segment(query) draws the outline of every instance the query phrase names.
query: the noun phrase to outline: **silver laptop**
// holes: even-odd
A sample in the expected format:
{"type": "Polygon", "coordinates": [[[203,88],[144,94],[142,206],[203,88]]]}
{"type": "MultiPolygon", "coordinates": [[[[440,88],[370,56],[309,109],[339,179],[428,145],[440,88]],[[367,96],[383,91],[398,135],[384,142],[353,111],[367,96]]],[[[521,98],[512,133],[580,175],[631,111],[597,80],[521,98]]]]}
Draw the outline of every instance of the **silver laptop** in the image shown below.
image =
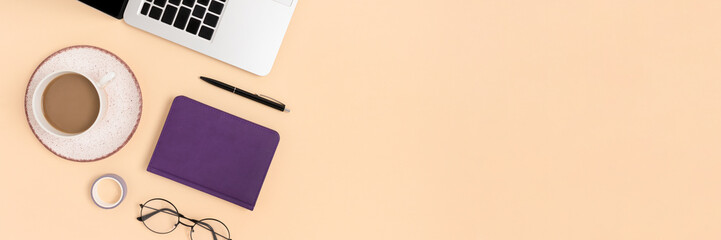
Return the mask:
{"type": "Polygon", "coordinates": [[[128,24],[245,70],[260,76],[265,76],[270,72],[298,0],[129,0],[124,13],[124,21],[128,24]]]}

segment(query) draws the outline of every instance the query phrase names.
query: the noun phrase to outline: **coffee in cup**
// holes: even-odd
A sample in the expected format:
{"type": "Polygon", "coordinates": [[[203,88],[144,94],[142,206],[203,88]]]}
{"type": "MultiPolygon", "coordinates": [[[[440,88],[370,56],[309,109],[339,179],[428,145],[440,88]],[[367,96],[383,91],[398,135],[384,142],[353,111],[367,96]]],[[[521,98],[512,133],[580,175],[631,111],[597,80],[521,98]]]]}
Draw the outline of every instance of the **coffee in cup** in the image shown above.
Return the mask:
{"type": "Polygon", "coordinates": [[[94,81],[83,74],[71,71],[61,71],[50,74],[38,84],[33,97],[33,105],[35,117],[42,128],[51,133],[58,136],[77,136],[87,131],[101,118],[104,113],[106,101],[106,97],[103,87],[116,75],[111,72],[107,74],[99,81],[94,81]]]}
{"type": "Polygon", "coordinates": [[[66,133],[75,134],[83,132],[91,127],[98,115],[99,111],[99,94],[91,82],[82,75],[73,73],[68,73],[59,76],[52,80],[47,86],[42,97],[43,114],[50,125],[56,129],[66,133]]]}

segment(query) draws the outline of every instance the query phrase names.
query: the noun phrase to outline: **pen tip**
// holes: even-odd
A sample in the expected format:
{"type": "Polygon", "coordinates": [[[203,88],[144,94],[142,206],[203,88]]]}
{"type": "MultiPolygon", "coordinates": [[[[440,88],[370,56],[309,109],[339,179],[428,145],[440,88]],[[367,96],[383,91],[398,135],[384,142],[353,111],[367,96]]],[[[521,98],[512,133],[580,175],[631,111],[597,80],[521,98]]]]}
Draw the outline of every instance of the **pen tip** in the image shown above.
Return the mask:
{"type": "Polygon", "coordinates": [[[290,112],[290,109],[286,108],[285,107],[284,112],[290,112]]]}
{"type": "Polygon", "coordinates": [[[203,76],[200,76],[200,79],[206,82],[210,83],[214,81],[214,80],[211,79],[203,76]]]}

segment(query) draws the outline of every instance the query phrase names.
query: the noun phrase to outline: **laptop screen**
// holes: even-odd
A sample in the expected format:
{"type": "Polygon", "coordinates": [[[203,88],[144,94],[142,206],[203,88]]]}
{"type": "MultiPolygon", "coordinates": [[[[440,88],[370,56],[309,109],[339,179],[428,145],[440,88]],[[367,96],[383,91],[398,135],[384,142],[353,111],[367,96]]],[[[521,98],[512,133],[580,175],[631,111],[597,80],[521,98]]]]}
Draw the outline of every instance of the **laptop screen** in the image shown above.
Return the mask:
{"type": "Polygon", "coordinates": [[[78,0],[92,7],[118,19],[122,19],[125,8],[127,4],[128,0],[78,0]]]}

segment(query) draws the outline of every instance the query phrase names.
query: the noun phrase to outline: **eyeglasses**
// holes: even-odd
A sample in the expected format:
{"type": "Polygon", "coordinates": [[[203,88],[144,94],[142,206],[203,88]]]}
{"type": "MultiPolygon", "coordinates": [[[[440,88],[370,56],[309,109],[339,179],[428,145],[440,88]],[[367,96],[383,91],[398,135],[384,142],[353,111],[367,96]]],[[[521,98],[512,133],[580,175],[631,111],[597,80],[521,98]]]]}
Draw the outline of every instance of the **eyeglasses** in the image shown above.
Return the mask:
{"type": "Polygon", "coordinates": [[[229,231],[226,225],[217,219],[210,218],[206,218],[198,220],[188,218],[178,212],[177,208],[173,204],[166,200],[161,198],[154,198],[141,205],[140,216],[136,219],[141,222],[151,231],[160,234],[166,234],[172,232],[180,224],[191,228],[190,234],[191,240],[231,240],[229,231]],[[190,222],[190,223],[181,222],[181,218],[190,222]]]}

